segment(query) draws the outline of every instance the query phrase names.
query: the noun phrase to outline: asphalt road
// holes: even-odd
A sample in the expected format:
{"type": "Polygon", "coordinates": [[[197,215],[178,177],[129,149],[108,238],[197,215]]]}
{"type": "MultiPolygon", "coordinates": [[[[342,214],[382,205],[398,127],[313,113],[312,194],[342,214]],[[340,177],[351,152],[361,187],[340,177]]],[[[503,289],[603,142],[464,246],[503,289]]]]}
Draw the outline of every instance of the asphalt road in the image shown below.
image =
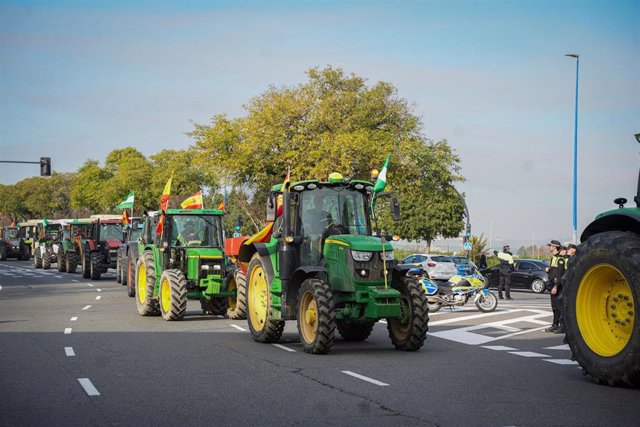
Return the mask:
{"type": "Polygon", "coordinates": [[[393,349],[384,323],[378,322],[371,337],[363,343],[349,343],[337,338],[331,354],[322,356],[306,355],[298,342],[295,322],[288,322],[280,345],[254,343],[245,322],[202,315],[198,302],[190,302],[187,316],[182,322],[167,322],[158,317],[140,317],[123,287],[115,282],[115,274],[104,275],[101,281],[82,279],[81,275],[35,270],[31,263],[8,260],[0,264],[0,425],[139,425],[364,425],[517,426],[536,425],[638,425],[640,421],[640,390],[615,388],[595,384],[572,360],[561,335],[542,332],[552,319],[548,295],[538,295],[525,291],[513,293],[515,300],[501,303],[494,313],[482,313],[471,306],[431,314],[429,336],[422,351],[407,353],[393,349]]]}

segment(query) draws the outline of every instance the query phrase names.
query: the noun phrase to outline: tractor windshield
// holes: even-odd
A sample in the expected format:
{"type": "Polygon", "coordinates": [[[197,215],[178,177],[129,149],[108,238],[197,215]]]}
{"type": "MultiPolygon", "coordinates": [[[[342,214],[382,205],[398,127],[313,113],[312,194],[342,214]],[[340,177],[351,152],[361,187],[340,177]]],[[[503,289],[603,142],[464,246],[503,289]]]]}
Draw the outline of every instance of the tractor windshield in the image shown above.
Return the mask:
{"type": "Polygon", "coordinates": [[[62,230],[62,228],[61,224],[50,224],[45,226],[44,233],[46,241],[47,240],[54,239],[52,240],[56,240],[60,237],[62,230]]]}
{"type": "Polygon", "coordinates": [[[303,241],[301,255],[301,261],[303,265],[316,265],[321,258],[322,242],[328,235],[337,234],[348,234],[371,235],[366,208],[366,195],[362,192],[339,186],[334,187],[326,187],[301,193],[299,212],[299,223],[298,234],[303,236],[303,241]]]}
{"type": "Polygon", "coordinates": [[[19,230],[17,229],[5,229],[3,235],[4,240],[14,240],[19,238],[19,230]]]}
{"type": "Polygon", "coordinates": [[[209,215],[171,215],[171,240],[172,246],[207,247],[221,247],[221,222],[219,216],[209,215]]]}
{"type": "Polygon", "coordinates": [[[134,221],[134,222],[131,226],[132,230],[131,228],[130,240],[133,241],[137,240],[142,234],[143,229],[144,227],[144,223],[139,221],[134,221]]]}
{"type": "Polygon", "coordinates": [[[123,235],[122,232],[122,224],[104,223],[100,223],[100,232],[99,236],[101,241],[116,240],[122,240],[123,235]]]}

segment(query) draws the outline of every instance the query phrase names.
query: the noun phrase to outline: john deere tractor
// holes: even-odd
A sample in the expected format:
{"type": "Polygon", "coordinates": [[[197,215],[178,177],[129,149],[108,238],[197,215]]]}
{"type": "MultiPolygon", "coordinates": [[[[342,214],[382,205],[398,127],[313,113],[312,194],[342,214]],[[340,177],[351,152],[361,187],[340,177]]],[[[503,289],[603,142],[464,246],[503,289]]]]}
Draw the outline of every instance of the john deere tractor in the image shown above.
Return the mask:
{"type": "MultiPolygon", "coordinates": [[[[613,201],[619,208],[599,214],[594,221],[587,226],[581,236],[581,243],[574,257],[570,260],[564,282],[563,299],[566,340],[570,347],[574,358],[580,365],[585,373],[595,378],[598,382],[616,386],[640,387],[640,316],[637,311],[640,305],[640,177],[639,173],[637,193],[634,199],[635,207],[625,207],[627,199],[619,198],[613,201]]],[[[640,133],[635,138],[640,142],[640,133]]]]}
{"type": "Polygon", "coordinates": [[[63,227],[63,235],[61,243],[58,248],[57,255],[59,272],[75,273],[77,268],[80,263],[82,253],[80,247],[77,242],[85,238],[85,236],[90,235],[92,227],[92,223],[90,219],[75,219],[65,223],[63,227]]]}
{"type": "Polygon", "coordinates": [[[206,209],[169,209],[163,212],[145,213],[145,223],[138,250],[135,298],[138,311],[141,316],[160,315],[166,320],[181,320],[185,316],[188,299],[200,300],[202,309],[205,314],[223,315],[226,311],[228,302],[236,300],[236,289],[228,289],[227,270],[227,263],[223,253],[222,211],[206,209]],[[160,219],[163,223],[160,236],[156,234],[160,219]]]}
{"type": "Polygon", "coordinates": [[[23,255],[23,260],[29,260],[33,254],[34,250],[34,240],[37,235],[36,231],[39,220],[27,220],[29,221],[22,222],[18,225],[20,233],[20,237],[22,241],[26,246],[25,251],[23,255]]]}
{"type": "MultiPolygon", "coordinates": [[[[428,305],[424,291],[415,278],[407,276],[408,268],[396,266],[392,247],[386,238],[372,235],[370,202],[374,196],[372,183],[366,181],[346,180],[339,173],[332,173],[326,182],[307,180],[291,184],[289,192],[282,184],[273,187],[268,199],[267,221],[275,221],[270,238],[248,240],[239,251],[238,260],[246,270],[247,288],[247,315],[249,328],[255,341],[266,343],[274,343],[280,340],[286,320],[296,320],[299,333],[304,350],[309,353],[320,354],[329,352],[333,345],[336,329],[346,341],[363,341],[369,337],[377,320],[386,319],[389,336],[396,350],[415,351],[422,347],[428,330],[428,305]],[[282,198],[282,210],[276,207],[282,198]]],[[[400,220],[398,199],[392,198],[390,202],[394,219],[400,220]]]]}
{"type": "Polygon", "coordinates": [[[0,260],[5,260],[8,258],[15,258],[18,260],[29,260],[30,254],[30,249],[28,245],[20,235],[20,230],[16,227],[5,227],[0,230],[0,260]]]}
{"type": "Polygon", "coordinates": [[[43,221],[37,225],[37,229],[36,230],[37,236],[34,240],[34,267],[37,268],[50,269],[52,264],[57,262],[57,257],[54,251],[54,245],[58,245],[62,236],[62,222],[57,220],[55,221],[43,221]]]}

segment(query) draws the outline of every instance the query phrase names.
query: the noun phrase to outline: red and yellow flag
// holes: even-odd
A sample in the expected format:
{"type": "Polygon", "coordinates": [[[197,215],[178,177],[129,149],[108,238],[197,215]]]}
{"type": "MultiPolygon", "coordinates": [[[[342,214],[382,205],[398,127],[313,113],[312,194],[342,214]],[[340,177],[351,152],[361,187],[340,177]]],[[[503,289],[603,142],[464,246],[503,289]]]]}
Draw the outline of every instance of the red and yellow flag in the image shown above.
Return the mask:
{"type": "MultiPolygon", "coordinates": [[[[171,186],[173,174],[169,179],[165,185],[161,198],[160,209],[162,211],[166,211],[170,197],[171,186]]],[[[160,218],[157,227],[156,231],[157,235],[161,235],[162,233],[164,221],[164,213],[160,218]]]]}
{"type": "Polygon", "coordinates": [[[225,210],[225,204],[224,200],[222,200],[219,205],[217,209],[223,211],[225,210]]]}
{"type": "Polygon", "coordinates": [[[124,209],[122,214],[121,221],[122,225],[125,226],[130,224],[130,218],[128,213],[126,209],[124,209]]]}
{"type": "Polygon", "coordinates": [[[203,200],[202,196],[201,191],[198,191],[198,192],[194,194],[186,199],[181,203],[181,208],[184,209],[202,209],[203,207],[203,200]]]}

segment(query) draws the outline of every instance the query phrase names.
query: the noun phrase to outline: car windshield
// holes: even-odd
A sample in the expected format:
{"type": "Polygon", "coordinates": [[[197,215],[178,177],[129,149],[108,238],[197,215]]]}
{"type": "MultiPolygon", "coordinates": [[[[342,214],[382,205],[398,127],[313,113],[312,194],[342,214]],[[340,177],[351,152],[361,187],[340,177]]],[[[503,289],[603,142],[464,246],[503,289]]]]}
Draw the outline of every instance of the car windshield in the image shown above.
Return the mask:
{"type": "Polygon", "coordinates": [[[219,216],[211,215],[171,215],[171,234],[172,246],[218,247],[220,247],[221,233],[221,221],[219,216]]]}
{"type": "Polygon", "coordinates": [[[122,240],[122,224],[110,224],[100,223],[100,241],[115,240],[122,240]]]}

